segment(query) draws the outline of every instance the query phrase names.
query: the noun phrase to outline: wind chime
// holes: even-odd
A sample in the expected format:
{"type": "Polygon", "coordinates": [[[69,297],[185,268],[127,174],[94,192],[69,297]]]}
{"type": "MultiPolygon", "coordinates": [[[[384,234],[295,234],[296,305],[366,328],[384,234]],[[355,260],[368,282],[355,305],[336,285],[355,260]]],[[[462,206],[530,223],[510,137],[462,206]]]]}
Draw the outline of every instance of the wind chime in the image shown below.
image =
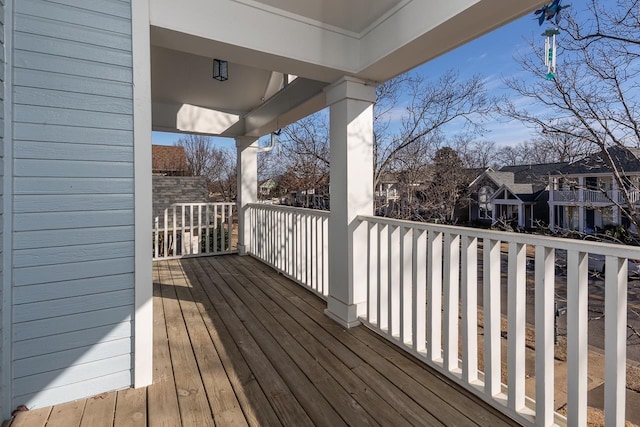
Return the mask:
{"type": "Polygon", "coordinates": [[[547,80],[554,80],[556,75],[556,36],[560,33],[558,29],[558,25],[560,17],[560,12],[570,6],[570,5],[561,6],[561,0],[554,0],[554,1],[535,11],[539,24],[542,25],[546,19],[546,21],[551,21],[555,18],[556,27],[548,29],[541,35],[545,37],[545,49],[544,56],[545,64],[547,68],[547,72],[546,76],[547,80]]]}
{"type": "Polygon", "coordinates": [[[547,68],[546,80],[551,80],[555,79],[556,71],[556,36],[560,32],[556,29],[547,29],[542,35],[546,37],[545,42],[545,65],[547,68]]]}

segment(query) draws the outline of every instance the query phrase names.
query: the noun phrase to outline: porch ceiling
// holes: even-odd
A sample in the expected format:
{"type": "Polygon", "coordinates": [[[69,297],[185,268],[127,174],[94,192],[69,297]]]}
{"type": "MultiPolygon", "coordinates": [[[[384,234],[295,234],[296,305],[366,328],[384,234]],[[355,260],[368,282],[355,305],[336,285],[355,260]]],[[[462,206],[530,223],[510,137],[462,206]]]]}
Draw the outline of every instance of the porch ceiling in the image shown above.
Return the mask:
{"type": "Polygon", "coordinates": [[[268,132],[325,106],[322,90],[317,91],[320,82],[328,85],[346,74],[367,81],[382,82],[411,69],[535,9],[547,1],[535,0],[452,0],[445,2],[429,0],[331,0],[302,2],[297,0],[186,0],[179,2],[167,0],[150,0],[154,117],[153,124],[155,129],[188,131],[233,136],[268,132]],[[277,105],[269,106],[269,99],[281,86],[284,73],[304,77],[315,90],[305,89],[307,99],[301,102],[299,91],[287,103],[282,95],[277,105]],[[247,129],[241,117],[259,107],[277,119],[247,129]],[[230,62],[228,82],[218,82],[211,78],[212,58],[224,59],[230,62]],[[174,116],[184,105],[197,107],[188,111],[190,127],[180,129],[174,116]],[[215,126],[193,126],[195,116],[215,126]]]}

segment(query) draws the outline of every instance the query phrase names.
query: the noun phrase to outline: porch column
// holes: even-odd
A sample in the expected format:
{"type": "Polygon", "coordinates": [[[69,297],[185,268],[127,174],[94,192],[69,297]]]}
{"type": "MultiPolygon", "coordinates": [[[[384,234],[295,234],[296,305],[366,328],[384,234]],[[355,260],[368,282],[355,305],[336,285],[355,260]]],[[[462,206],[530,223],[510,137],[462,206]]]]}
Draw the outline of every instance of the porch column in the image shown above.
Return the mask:
{"type": "Polygon", "coordinates": [[[551,231],[555,231],[555,221],[556,205],[554,204],[550,204],[549,207],[549,228],[551,231]]]}
{"type": "Polygon", "coordinates": [[[253,203],[257,202],[257,157],[258,139],[251,137],[236,137],[237,161],[237,203],[238,225],[238,251],[240,255],[246,255],[249,248],[250,234],[247,205],[253,203]]]}
{"type": "Polygon", "coordinates": [[[578,216],[578,232],[584,232],[585,226],[585,208],[584,204],[585,200],[584,200],[586,192],[585,181],[584,177],[578,177],[578,188],[579,194],[578,201],[579,199],[578,216]]]}
{"type": "Polygon", "coordinates": [[[620,193],[617,180],[613,178],[612,180],[612,184],[611,199],[613,200],[612,213],[613,218],[612,219],[616,225],[622,224],[620,215],[620,211],[618,203],[620,203],[620,199],[619,194],[620,193]]]}
{"type": "Polygon", "coordinates": [[[373,215],[374,198],[373,177],[373,103],[375,99],[375,87],[353,78],[345,77],[325,89],[327,102],[330,107],[330,173],[330,195],[331,205],[328,235],[329,267],[329,293],[326,314],[345,327],[351,327],[359,324],[358,316],[364,313],[366,302],[366,253],[367,236],[361,227],[357,231],[355,219],[358,215],[373,215]]]}
{"type": "Polygon", "coordinates": [[[518,207],[518,223],[519,227],[524,227],[525,225],[525,208],[523,204],[519,202],[518,207]]]}

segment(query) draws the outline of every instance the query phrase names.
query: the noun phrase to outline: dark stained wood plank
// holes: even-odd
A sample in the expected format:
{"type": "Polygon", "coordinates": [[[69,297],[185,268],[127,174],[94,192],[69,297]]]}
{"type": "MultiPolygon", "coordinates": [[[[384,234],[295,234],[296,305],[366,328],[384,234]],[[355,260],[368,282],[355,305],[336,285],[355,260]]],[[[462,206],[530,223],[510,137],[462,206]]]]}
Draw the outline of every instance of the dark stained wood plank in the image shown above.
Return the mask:
{"type": "MultiPolygon", "coordinates": [[[[280,304],[280,308],[296,319],[296,321],[325,346],[325,348],[343,362],[366,388],[367,392],[374,393],[371,412],[378,420],[385,420],[396,413],[401,414],[391,423],[395,425],[404,418],[414,424],[443,425],[438,419],[423,408],[385,377],[370,367],[350,348],[342,343],[319,326],[306,312],[304,304],[306,300],[293,296],[280,288],[281,294],[276,290],[279,286],[272,275],[254,275],[241,263],[236,260],[231,260],[252,282],[255,287],[259,288],[280,304]],[[391,413],[386,411],[388,407],[394,408],[391,413]]],[[[341,328],[318,310],[317,314],[322,321],[326,320],[341,328]]],[[[308,292],[309,300],[318,300],[320,299],[308,292]]],[[[293,286],[300,287],[294,283],[293,286]]]]}
{"type": "Polygon", "coordinates": [[[112,392],[110,393],[104,393],[87,399],[80,426],[83,427],[109,427],[113,426],[113,423],[115,407],[116,393],[112,392]]]}
{"type": "Polygon", "coordinates": [[[166,261],[159,261],[154,264],[154,300],[153,304],[154,316],[153,322],[154,332],[153,365],[153,384],[147,388],[148,404],[148,422],[150,426],[175,425],[180,425],[180,415],[176,390],[171,363],[161,291],[161,287],[170,285],[171,278],[166,261]]]}
{"type": "MultiPolygon", "coordinates": [[[[209,278],[209,283],[204,283],[204,290],[213,306],[233,337],[244,358],[250,367],[271,403],[281,422],[286,425],[299,426],[306,425],[310,426],[314,425],[298,401],[292,394],[284,380],[280,376],[278,372],[270,362],[268,358],[240,320],[235,314],[218,290],[215,282],[224,283],[216,272],[209,269],[203,274],[213,274],[209,278]]],[[[190,263],[191,260],[185,260],[188,265],[192,265],[197,269],[202,270],[198,263],[190,263]]]]}
{"type": "Polygon", "coordinates": [[[189,337],[177,298],[175,288],[176,284],[173,271],[176,266],[176,262],[169,262],[172,280],[172,286],[162,286],[161,289],[169,342],[169,348],[178,398],[182,425],[203,427],[215,425],[204,387],[202,382],[189,337]]]}
{"type": "Polygon", "coordinates": [[[248,426],[239,403],[234,393],[232,386],[206,328],[204,321],[196,305],[187,279],[182,270],[178,270],[179,264],[172,271],[175,288],[199,370],[213,414],[216,425],[225,425],[248,426]]]}
{"type": "Polygon", "coordinates": [[[207,328],[210,337],[216,348],[227,375],[233,387],[247,421],[252,426],[276,426],[281,424],[279,419],[252,371],[245,360],[240,350],[209,300],[200,283],[200,278],[207,281],[210,279],[200,270],[196,273],[187,262],[182,264],[185,270],[190,272],[193,287],[191,291],[198,303],[198,307],[207,328]]]}
{"type": "Polygon", "coordinates": [[[52,408],[50,407],[46,408],[42,408],[34,410],[24,411],[17,412],[13,419],[11,423],[11,427],[41,427],[45,426],[52,408]]]}
{"type": "MultiPolygon", "coordinates": [[[[243,276],[236,274],[231,274],[224,264],[221,258],[208,258],[209,263],[220,273],[246,310],[240,309],[247,317],[249,309],[255,320],[261,323],[263,327],[276,341],[282,350],[286,352],[297,366],[318,390],[322,396],[322,400],[312,400],[313,407],[307,412],[311,414],[313,410],[322,417],[331,421],[324,406],[323,401],[335,409],[337,416],[343,418],[349,425],[375,425],[378,421],[363,409],[353,395],[356,390],[345,390],[337,380],[332,376],[335,366],[325,366],[318,361],[316,354],[308,352],[309,348],[304,348],[292,335],[297,332],[287,330],[275,319],[275,314],[261,305],[269,300],[264,293],[255,297],[237,280],[243,276]]],[[[307,382],[289,384],[300,401],[305,399],[309,391],[307,382]],[[299,386],[300,388],[294,390],[292,386],[299,386]]],[[[402,425],[402,418],[398,418],[394,424],[402,425]]],[[[282,362],[286,359],[278,357],[278,362],[282,362]]],[[[290,370],[290,366],[283,366],[284,370],[290,370]]],[[[258,335],[262,332],[257,330],[258,335]]]]}
{"type": "Polygon", "coordinates": [[[131,388],[117,391],[116,404],[114,426],[143,427],[147,425],[147,412],[146,408],[147,396],[147,388],[142,388],[136,389],[131,388]]]}
{"type": "Polygon", "coordinates": [[[47,427],[77,427],[80,425],[86,401],[86,399],[83,399],[54,406],[48,419],[47,427]]]}

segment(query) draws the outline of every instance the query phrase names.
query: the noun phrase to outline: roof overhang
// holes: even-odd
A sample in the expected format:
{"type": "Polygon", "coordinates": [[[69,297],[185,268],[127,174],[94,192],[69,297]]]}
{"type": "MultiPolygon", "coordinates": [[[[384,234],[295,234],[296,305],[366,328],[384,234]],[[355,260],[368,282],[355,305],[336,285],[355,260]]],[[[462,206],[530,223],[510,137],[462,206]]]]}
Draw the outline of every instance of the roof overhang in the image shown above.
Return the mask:
{"type": "MultiPolygon", "coordinates": [[[[150,0],[151,41],[152,45],[152,97],[154,103],[178,106],[187,105],[238,116],[239,125],[226,128],[222,133],[219,128],[207,129],[207,133],[231,136],[266,134],[274,128],[263,123],[267,114],[280,127],[324,107],[326,103],[311,87],[331,83],[346,75],[366,81],[382,82],[411,69],[535,9],[546,1],[534,0],[451,0],[446,2],[431,0],[330,0],[301,2],[292,0],[185,0],[178,2],[167,0],[150,0]],[[293,90],[264,108],[264,104],[277,93],[289,74],[306,79],[306,100],[299,99],[303,90],[293,90]],[[229,80],[225,82],[211,81],[211,63],[213,57],[229,61],[229,80]],[[284,100],[288,95],[297,98],[288,102],[284,100]]],[[[165,112],[163,120],[159,122],[154,114],[154,128],[171,130],[167,116],[172,108],[153,108],[165,112]]],[[[214,119],[225,123],[230,117],[214,119]]]]}

